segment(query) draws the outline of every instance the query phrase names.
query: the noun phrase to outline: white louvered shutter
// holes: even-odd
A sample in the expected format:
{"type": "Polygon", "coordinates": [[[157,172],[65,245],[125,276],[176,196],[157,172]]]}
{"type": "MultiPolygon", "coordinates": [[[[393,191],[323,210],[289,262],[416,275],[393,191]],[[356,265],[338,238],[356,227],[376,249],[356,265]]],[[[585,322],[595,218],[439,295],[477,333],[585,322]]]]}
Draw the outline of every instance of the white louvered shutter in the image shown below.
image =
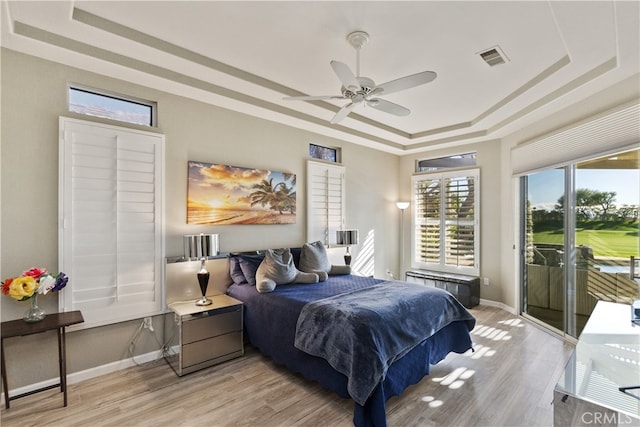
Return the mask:
{"type": "Polygon", "coordinates": [[[479,271],[479,171],[475,169],[463,171],[417,175],[413,177],[414,208],[413,215],[413,261],[412,266],[429,269],[477,275],[479,271]]]}
{"type": "Polygon", "coordinates": [[[344,227],[345,173],[344,166],[311,161],[307,162],[307,242],[320,241],[329,247],[336,245],[336,231],[344,227]]]}
{"type": "Polygon", "coordinates": [[[60,193],[61,219],[60,242],[60,267],[70,278],[61,298],[62,311],[81,310],[87,327],[144,317],[162,312],[162,261],[164,257],[162,239],[162,174],[164,137],[161,135],[83,121],[61,118],[60,193]]]}

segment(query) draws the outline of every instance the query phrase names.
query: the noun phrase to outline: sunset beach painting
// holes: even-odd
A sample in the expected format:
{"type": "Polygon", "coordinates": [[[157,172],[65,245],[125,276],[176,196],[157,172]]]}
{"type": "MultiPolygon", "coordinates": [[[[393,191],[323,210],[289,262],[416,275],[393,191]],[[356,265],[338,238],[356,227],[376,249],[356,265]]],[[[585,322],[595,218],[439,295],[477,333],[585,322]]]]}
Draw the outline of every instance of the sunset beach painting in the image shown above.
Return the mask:
{"type": "Polygon", "coordinates": [[[292,224],[296,222],[296,174],[209,163],[188,161],[187,224],[292,224]]]}

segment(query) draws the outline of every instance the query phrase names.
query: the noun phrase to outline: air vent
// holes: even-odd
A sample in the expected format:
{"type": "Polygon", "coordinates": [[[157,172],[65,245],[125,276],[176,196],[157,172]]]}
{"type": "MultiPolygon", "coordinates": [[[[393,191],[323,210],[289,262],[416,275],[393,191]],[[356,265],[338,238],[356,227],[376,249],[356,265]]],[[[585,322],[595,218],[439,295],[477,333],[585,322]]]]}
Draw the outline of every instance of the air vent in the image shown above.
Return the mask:
{"type": "Polygon", "coordinates": [[[509,61],[507,57],[498,45],[494,47],[490,48],[480,52],[478,54],[489,66],[493,66],[505,63],[509,61]]]}

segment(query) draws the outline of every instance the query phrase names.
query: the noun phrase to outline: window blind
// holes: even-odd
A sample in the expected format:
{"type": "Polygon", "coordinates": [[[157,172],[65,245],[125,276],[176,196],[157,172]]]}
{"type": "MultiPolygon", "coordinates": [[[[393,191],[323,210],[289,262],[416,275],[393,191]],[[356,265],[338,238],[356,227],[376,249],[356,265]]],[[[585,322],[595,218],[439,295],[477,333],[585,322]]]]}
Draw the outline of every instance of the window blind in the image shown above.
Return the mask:
{"type": "Polygon", "coordinates": [[[519,176],[545,169],[565,166],[571,163],[600,155],[604,155],[625,149],[633,145],[638,146],[640,142],[640,105],[636,101],[618,107],[547,136],[521,144],[512,148],[511,153],[512,172],[514,176],[519,176]]]}
{"type": "Polygon", "coordinates": [[[61,179],[60,191],[62,211],[60,242],[61,269],[69,275],[70,279],[62,300],[62,310],[82,310],[86,327],[123,321],[160,313],[163,309],[162,294],[162,192],[163,136],[62,118],[61,122],[62,136],[60,169],[61,179]]]}
{"type": "Polygon", "coordinates": [[[413,177],[414,208],[413,251],[413,264],[418,267],[446,271],[479,275],[479,173],[478,169],[437,174],[417,175],[413,177]]]}
{"type": "Polygon", "coordinates": [[[320,241],[329,247],[336,244],[336,231],[344,227],[344,223],[345,171],[343,166],[312,161],[307,162],[307,242],[320,241]]]}

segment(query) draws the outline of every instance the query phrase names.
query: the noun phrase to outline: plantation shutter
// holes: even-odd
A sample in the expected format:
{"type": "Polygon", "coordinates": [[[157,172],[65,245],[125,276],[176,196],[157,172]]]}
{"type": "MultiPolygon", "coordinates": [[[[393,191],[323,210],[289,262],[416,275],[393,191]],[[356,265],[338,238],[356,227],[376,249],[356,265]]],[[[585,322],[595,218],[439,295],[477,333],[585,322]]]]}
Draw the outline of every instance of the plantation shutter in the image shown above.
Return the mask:
{"type": "Polygon", "coordinates": [[[416,257],[423,262],[430,264],[440,264],[441,254],[441,243],[440,239],[441,231],[441,223],[440,219],[442,191],[440,179],[426,179],[422,180],[416,180],[414,184],[415,200],[414,206],[416,211],[415,216],[416,232],[415,248],[416,246],[416,257]]]}
{"type": "Polygon", "coordinates": [[[162,232],[162,174],[164,137],[160,135],[76,120],[61,118],[60,183],[61,228],[60,233],[60,267],[70,278],[61,300],[61,311],[82,310],[85,321],[84,326],[89,327],[118,322],[158,314],[163,311],[162,290],[162,265],[163,255],[162,232]]]}
{"type": "Polygon", "coordinates": [[[418,267],[437,270],[479,275],[479,220],[478,216],[479,196],[479,171],[472,170],[433,174],[417,175],[413,177],[414,209],[413,264],[418,267]]]}
{"type": "Polygon", "coordinates": [[[474,245],[475,241],[474,200],[475,178],[467,176],[462,177],[444,178],[444,185],[445,191],[443,192],[445,207],[445,216],[444,220],[446,241],[445,250],[445,264],[450,266],[465,267],[474,267],[475,261],[474,245]]]}
{"type": "Polygon", "coordinates": [[[345,170],[343,166],[312,161],[307,162],[307,242],[320,241],[328,247],[336,245],[336,231],[344,227],[345,170]]]}

